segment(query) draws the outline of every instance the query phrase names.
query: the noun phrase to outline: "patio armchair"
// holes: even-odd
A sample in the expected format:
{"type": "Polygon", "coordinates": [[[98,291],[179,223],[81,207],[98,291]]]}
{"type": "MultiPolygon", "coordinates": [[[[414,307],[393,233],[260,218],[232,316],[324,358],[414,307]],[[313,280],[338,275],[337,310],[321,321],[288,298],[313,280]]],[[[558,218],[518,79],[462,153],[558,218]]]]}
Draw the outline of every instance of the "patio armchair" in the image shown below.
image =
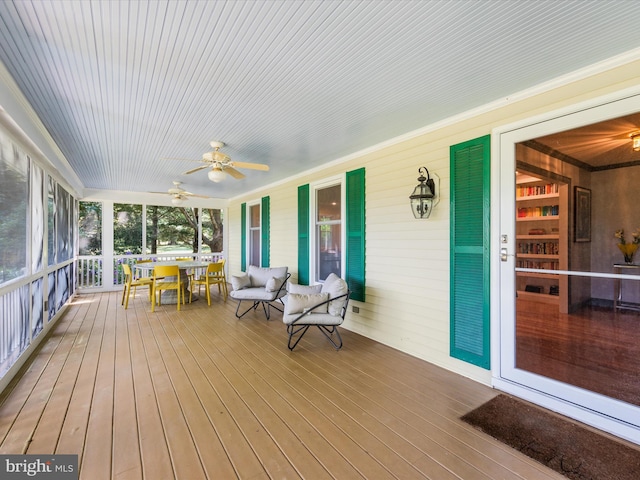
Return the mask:
{"type": "Polygon", "coordinates": [[[322,285],[306,286],[290,284],[288,288],[288,293],[284,300],[285,307],[283,317],[283,321],[287,327],[288,339],[288,347],[292,352],[310,327],[315,326],[323,333],[336,350],[340,349],[343,343],[337,327],[344,322],[350,295],[350,291],[346,282],[332,272],[322,285]]]}
{"type": "Polygon", "coordinates": [[[272,307],[281,312],[283,312],[284,305],[281,298],[288,294],[285,287],[290,276],[288,272],[288,267],[280,267],[266,268],[250,265],[244,275],[231,275],[231,282],[233,290],[228,294],[234,299],[238,301],[236,312],[236,317],[241,318],[250,311],[262,306],[267,320],[270,320],[270,310],[272,307]],[[252,303],[247,309],[240,313],[241,305],[244,300],[252,303]]]}

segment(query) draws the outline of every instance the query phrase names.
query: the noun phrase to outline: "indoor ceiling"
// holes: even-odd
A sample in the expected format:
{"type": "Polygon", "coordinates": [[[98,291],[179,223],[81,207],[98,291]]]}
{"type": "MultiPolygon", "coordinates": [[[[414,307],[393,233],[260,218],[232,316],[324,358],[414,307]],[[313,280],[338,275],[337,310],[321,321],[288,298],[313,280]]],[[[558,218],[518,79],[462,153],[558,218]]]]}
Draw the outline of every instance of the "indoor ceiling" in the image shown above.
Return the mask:
{"type": "Polygon", "coordinates": [[[568,157],[568,161],[584,164],[585,168],[590,168],[596,170],[614,168],[634,164],[640,164],[640,151],[633,151],[631,133],[640,133],[640,112],[625,116],[608,120],[542,137],[536,138],[535,142],[568,157]]]}
{"type": "Polygon", "coordinates": [[[477,107],[505,99],[518,92],[640,47],[640,3],[622,0],[538,1],[428,1],[292,1],[135,1],[3,0],[0,4],[0,59],[81,181],[83,188],[134,191],[166,191],[175,180],[194,193],[220,198],[232,197],[359,151],[477,107]],[[270,171],[240,169],[247,177],[211,183],[205,170],[182,176],[209,150],[212,139],[226,142],[222,151],[236,161],[268,164],[270,171]]]}

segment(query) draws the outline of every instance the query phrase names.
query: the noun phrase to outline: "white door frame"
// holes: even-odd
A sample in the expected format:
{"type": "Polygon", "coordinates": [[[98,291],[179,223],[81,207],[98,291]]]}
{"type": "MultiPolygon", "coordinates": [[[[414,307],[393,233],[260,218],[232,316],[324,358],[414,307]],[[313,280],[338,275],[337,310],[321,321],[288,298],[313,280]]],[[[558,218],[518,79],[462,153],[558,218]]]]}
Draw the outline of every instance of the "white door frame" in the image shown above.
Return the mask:
{"type": "MultiPolygon", "coordinates": [[[[640,111],[640,86],[622,91],[494,129],[492,133],[491,198],[491,275],[492,383],[494,387],[636,443],[640,445],[640,408],[538,375],[515,368],[515,230],[515,144],[533,138],[590,124],[640,111]],[[507,249],[507,260],[503,262],[500,255],[503,248],[507,249]]],[[[571,274],[576,272],[561,272],[571,274]]]]}

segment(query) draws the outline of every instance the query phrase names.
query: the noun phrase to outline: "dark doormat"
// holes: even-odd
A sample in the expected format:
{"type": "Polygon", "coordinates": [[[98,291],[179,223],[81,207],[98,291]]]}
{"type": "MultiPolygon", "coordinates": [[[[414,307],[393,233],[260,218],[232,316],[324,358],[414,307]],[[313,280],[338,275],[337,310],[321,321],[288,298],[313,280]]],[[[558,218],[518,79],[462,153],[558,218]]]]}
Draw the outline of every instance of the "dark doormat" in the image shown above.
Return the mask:
{"type": "Polygon", "coordinates": [[[462,417],[464,421],[554,470],[571,479],[588,480],[640,480],[640,448],[635,449],[590,430],[558,415],[505,395],[498,396],[462,417]]]}

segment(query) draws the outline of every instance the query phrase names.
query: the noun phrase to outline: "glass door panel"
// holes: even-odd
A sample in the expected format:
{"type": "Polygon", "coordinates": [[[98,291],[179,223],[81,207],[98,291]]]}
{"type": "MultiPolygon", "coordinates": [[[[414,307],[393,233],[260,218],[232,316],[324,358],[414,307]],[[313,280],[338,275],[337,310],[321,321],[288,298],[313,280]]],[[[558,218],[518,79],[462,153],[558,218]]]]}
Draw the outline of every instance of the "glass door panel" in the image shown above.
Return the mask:
{"type": "Polygon", "coordinates": [[[626,245],[639,241],[640,212],[637,208],[637,186],[640,181],[640,154],[633,151],[630,132],[640,125],[640,113],[633,111],[617,116],[590,108],[571,119],[563,118],[500,134],[500,188],[503,199],[510,198],[512,203],[502,200],[500,209],[503,256],[499,266],[502,291],[512,291],[513,295],[502,295],[500,309],[500,377],[547,398],[551,397],[616,420],[640,434],[640,258],[634,258],[635,264],[627,265],[619,246],[622,229],[626,245]],[[594,124],[599,112],[604,118],[594,124]]]}

